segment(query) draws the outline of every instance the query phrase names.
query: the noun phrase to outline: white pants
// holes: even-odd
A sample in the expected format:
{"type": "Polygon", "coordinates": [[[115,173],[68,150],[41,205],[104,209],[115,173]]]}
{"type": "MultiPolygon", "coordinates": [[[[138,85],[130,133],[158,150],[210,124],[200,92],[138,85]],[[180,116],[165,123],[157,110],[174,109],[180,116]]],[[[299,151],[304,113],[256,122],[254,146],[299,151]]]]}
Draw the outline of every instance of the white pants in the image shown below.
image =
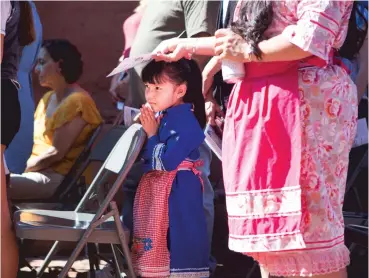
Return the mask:
{"type": "Polygon", "coordinates": [[[40,199],[43,199],[51,197],[61,183],[64,178],[64,176],[55,172],[50,169],[46,169],[39,172],[28,172],[21,174],[10,174],[10,185],[7,191],[8,197],[11,200],[40,199]]]}

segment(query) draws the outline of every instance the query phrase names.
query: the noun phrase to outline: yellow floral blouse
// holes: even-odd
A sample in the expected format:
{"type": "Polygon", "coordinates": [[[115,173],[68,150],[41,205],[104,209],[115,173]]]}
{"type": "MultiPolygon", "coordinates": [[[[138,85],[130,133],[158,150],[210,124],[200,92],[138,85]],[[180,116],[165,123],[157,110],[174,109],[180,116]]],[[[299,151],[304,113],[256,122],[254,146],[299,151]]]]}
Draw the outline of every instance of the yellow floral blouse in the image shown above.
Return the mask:
{"type": "Polygon", "coordinates": [[[53,136],[56,129],[73,120],[79,114],[87,124],[73,144],[68,152],[63,159],[51,165],[51,169],[62,175],[66,175],[73,165],[85,146],[94,130],[103,121],[93,99],[85,93],[79,92],[73,93],[63,100],[52,116],[49,119],[46,114],[46,109],[48,105],[50,98],[54,93],[53,91],[46,93],[40,101],[34,115],[34,142],[31,159],[45,153],[52,145],[53,136]]]}

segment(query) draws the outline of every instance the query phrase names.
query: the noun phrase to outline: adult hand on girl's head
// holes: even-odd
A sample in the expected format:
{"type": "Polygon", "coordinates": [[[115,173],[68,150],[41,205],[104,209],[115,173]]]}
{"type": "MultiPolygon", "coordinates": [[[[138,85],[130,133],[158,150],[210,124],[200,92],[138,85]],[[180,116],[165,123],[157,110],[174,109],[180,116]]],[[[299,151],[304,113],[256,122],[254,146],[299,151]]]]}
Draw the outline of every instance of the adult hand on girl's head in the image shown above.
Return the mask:
{"type": "Polygon", "coordinates": [[[184,57],[190,58],[188,53],[190,53],[189,48],[182,39],[176,38],[172,38],[174,39],[169,39],[162,42],[158,45],[152,53],[152,57],[157,61],[161,61],[172,62],[177,61],[184,57]]]}
{"type": "Polygon", "coordinates": [[[248,43],[239,35],[235,33],[229,29],[219,29],[215,34],[216,41],[215,44],[215,54],[222,59],[226,59],[242,63],[249,62],[249,55],[248,51],[249,47],[248,43]]]}
{"type": "Polygon", "coordinates": [[[157,134],[157,131],[160,124],[160,121],[162,117],[155,118],[155,114],[153,110],[145,105],[144,104],[140,110],[140,121],[144,130],[149,138],[157,134]]]}

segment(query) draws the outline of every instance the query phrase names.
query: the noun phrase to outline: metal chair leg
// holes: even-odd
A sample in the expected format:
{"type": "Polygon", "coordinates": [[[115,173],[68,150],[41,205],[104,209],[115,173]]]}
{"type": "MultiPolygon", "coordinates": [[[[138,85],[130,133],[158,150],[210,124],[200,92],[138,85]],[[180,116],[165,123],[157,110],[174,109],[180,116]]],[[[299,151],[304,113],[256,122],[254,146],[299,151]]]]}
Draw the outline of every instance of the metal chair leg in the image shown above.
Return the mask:
{"type": "Polygon", "coordinates": [[[60,243],[59,241],[55,241],[52,247],[47,255],[44,260],[40,268],[37,272],[37,277],[42,277],[46,269],[51,261],[52,256],[56,255],[57,249],[60,243]]]}
{"type": "Polygon", "coordinates": [[[87,244],[86,245],[86,251],[89,261],[89,265],[90,269],[89,274],[90,272],[90,278],[94,278],[96,277],[95,264],[94,251],[92,246],[90,246],[94,244],[89,243],[87,244]]]}
{"type": "MultiPolygon", "coordinates": [[[[75,261],[85,245],[87,244],[88,239],[93,232],[96,228],[99,225],[105,221],[114,214],[111,211],[103,216],[96,214],[96,216],[95,214],[96,219],[94,219],[92,224],[87,228],[82,237],[78,242],[70,257],[67,262],[62,271],[59,275],[58,278],[65,278],[67,275],[74,262],[75,261]]],[[[101,211],[105,210],[105,208],[100,208],[100,213],[102,215],[101,211]]]]}
{"type": "Polygon", "coordinates": [[[126,261],[128,266],[129,276],[131,278],[136,278],[135,272],[134,271],[129,249],[127,243],[125,235],[119,215],[117,207],[115,203],[116,202],[111,202],[110,205],[112,210],[114,214],[114,219],[116,226],[121,245],[126,261]]]}
{"type": "Polygon", "coordinates": [[[116,275],[117,278],[121,278],[121,273],[123,272],[124,268],[123,264],[122,263],[122,258],[121,258],[119,250],[117,250],[117,247],[113,244],[111,244],[111,247],[113,255],[115,265],[116,275]]]}

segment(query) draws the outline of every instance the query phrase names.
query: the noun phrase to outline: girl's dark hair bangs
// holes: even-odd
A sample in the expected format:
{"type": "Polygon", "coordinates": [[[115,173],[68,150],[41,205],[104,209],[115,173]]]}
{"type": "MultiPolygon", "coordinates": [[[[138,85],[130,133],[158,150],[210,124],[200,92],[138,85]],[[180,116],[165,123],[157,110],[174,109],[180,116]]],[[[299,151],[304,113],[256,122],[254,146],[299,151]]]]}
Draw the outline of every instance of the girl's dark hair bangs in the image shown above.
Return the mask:
{"type": "Polygon", "coordinates": [[[142,80],[144,83],[159,84],[163,83],[167,80],[164,75],[165,71],[165,63],[161,61],[160,62],[150,61],[144,68],[141,75],[142,75],[142,80]]]}

